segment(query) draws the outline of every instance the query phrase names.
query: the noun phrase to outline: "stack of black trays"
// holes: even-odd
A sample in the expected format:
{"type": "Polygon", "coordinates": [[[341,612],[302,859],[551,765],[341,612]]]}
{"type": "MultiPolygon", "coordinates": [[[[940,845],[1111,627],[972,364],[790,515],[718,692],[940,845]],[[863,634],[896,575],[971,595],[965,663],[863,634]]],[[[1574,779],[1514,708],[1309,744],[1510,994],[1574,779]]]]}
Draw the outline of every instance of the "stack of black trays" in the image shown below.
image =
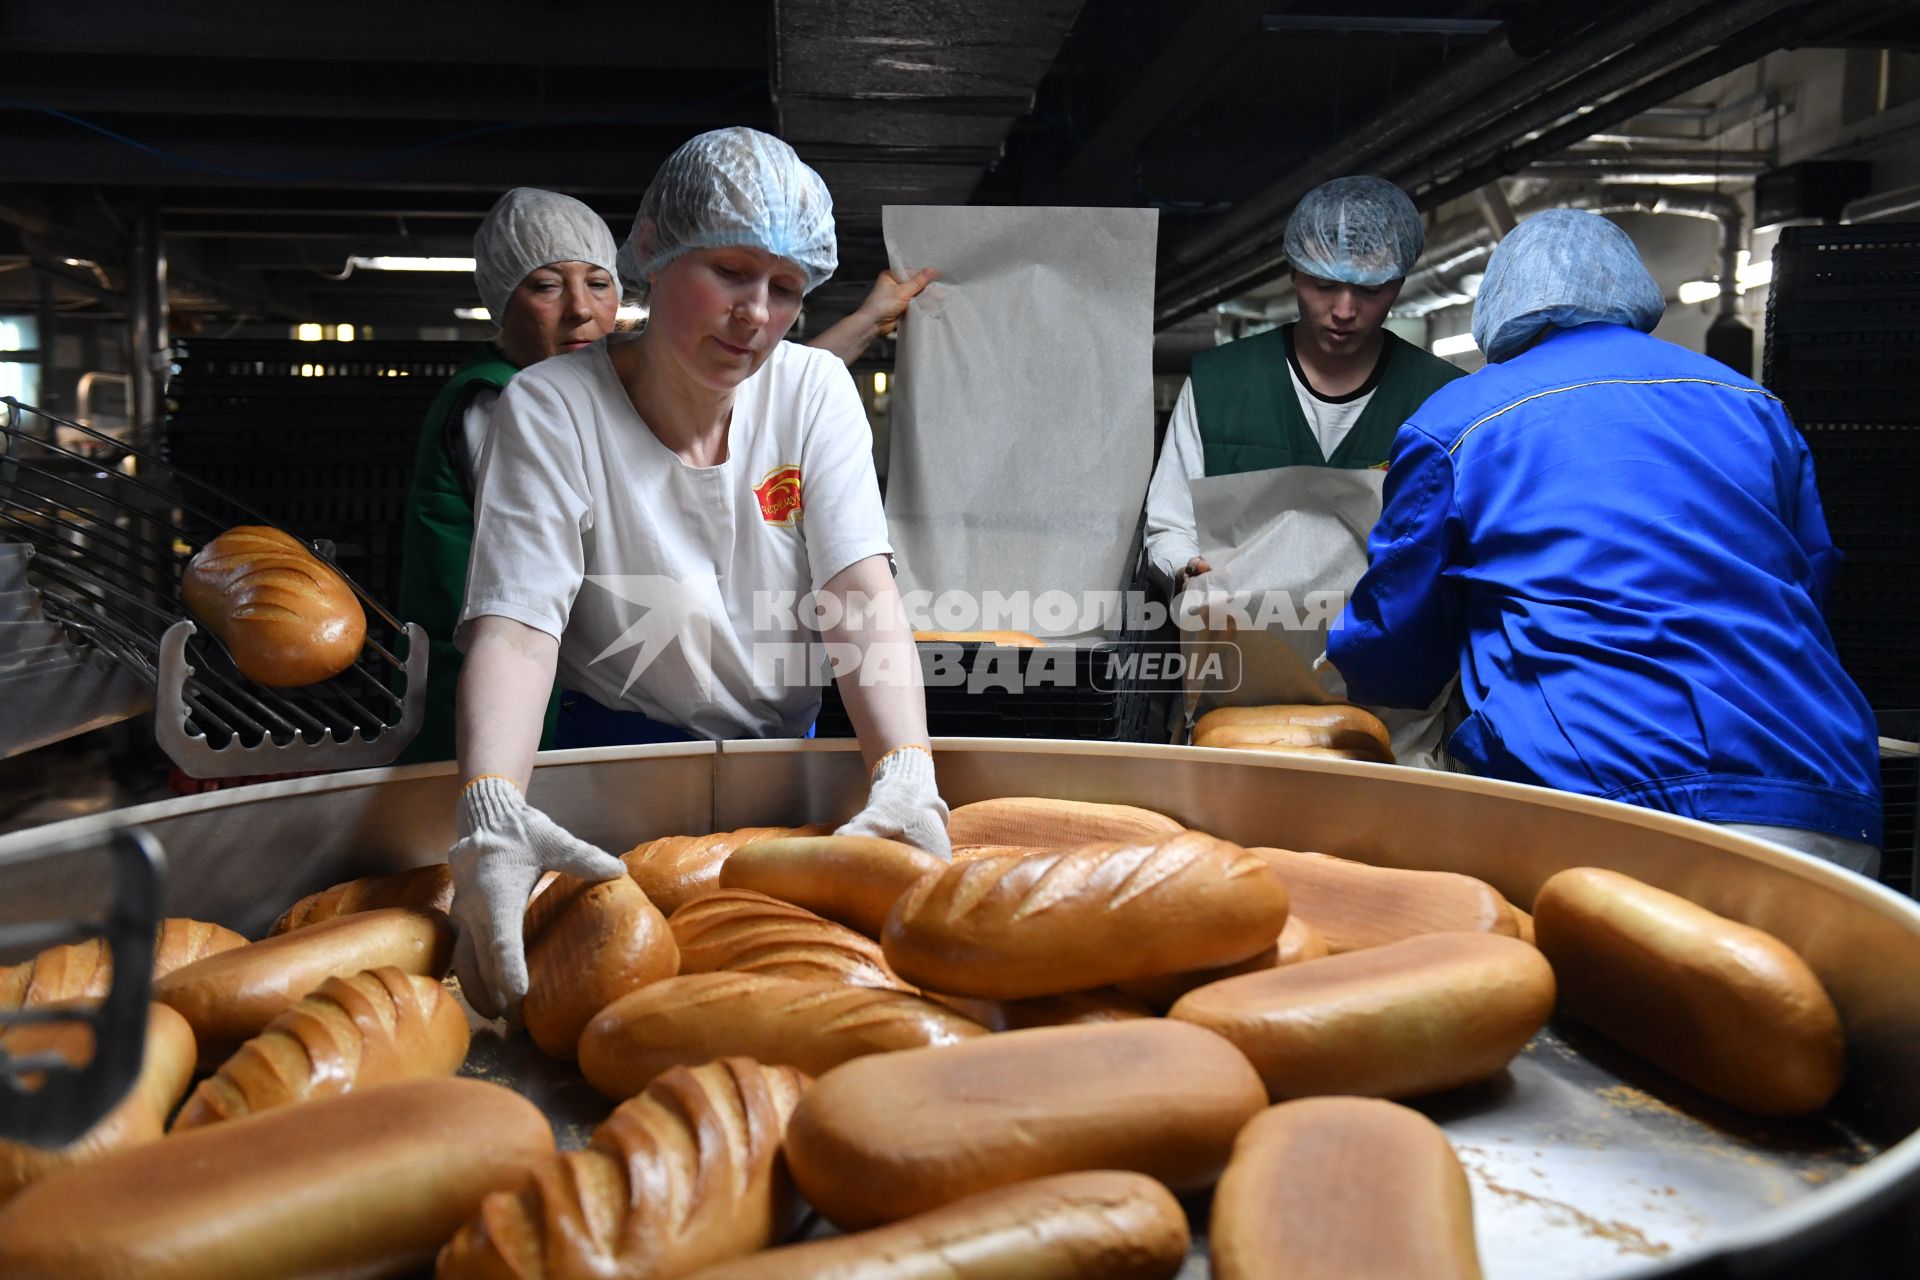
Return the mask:
{"type": "MultiPolygon", "coordinates": [[[[1889,886],[1916,898],[1920,893],[1920,835],[1920,756],[1905,747],[1883,748],[1880,760],[1884,802],[1885,838],[1881,880],[1889,886]]],[[[1879,712],[1879,727],[1882,737],[1908,745],[1920,739],[1920,712],[1879,712]]]]}
{"type": "Polygon", "coordinates": [[[331,539],[342,568],[379,601],[393,608],[398,597],[404,512],[425,411],[445,383],[474,350],[474,343],[395,341],[327,342],[239,339],[190,339],[178,343],[178,371],[169,384],[165,453],[172,465],[228,493],[303,537],[331,539]]]}
{"type": "MultiPolygon", "coordinates": [[[[1809,443],[1831,536],[1844,558],[1827,603],[1828,622],[1843,662],[1882,719],[1882,733],[1909,738],[1920,717],[1920,542],[1920,223],[1788,228],[1777,242],[1768,308],[1764,381],[1783,400],[1809,443]]],[[[1911,893],[1914,874],[1914,764],[1910,756],[1885,760],[1887,840],[1884,879],[1911,893]]]]}
{"type": "MultiPolygon", "coordinates": [[[[1074,646],[1069,663],[1062,645],[1044,649],[998,647],[974,642],[924,642],[919,645],[922,668],[927,678],[926,705],[931,735],[1127,742],[1166,741],[1154,728],[1164,714],[1164,704],[1156,698],[1178,690],[1178,681],[1166,678],[1167,663],[1180,646],[1170,627],[1152,631],[1123,621],[1101,638],[1074,646]]],[[[852,726],[835,684],[826,684],[816,731],[820,737],[852,737],[852,726]]],[[[1142,570],[1140,528],[1134,535],[1129,600],[1144,601],[1147,588],[1142,570]]]]}

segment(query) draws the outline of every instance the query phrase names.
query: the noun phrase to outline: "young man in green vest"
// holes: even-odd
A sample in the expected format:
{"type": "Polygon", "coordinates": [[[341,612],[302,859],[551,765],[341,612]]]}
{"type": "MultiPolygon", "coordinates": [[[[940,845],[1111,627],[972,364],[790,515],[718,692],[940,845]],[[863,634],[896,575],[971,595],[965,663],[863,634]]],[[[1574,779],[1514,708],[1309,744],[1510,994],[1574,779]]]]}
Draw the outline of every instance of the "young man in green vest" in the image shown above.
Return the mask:
{"type": "MultiPolygon", "coordinates": [[[[1244,485],[1224,485],[1216,478],[1270,472],[1260,484],[1275,507],[1234,556],[1231,589],[1306,602],[1351,591],[1366,563],[1366,536],[1380,512],[1384,474],[1397,432],[1431,394],[1463,371],[1386,331],[1385,320],[1424,245],[1420,215],[1403,191],[1381,178],[1339,178],[1308,192],[1289,220],[1284,242],[1301,313],[1298,322],[1198,354],[1177,403],[1147,499],[1146,547],[1152,574],[1176,600],[1192,578],[1215,569],[1200,553],[1196,501],[1213,528],[1244,485]]],[[[1443,696],[1421,712],[1382,711],[1402,763],[1442,767],[1443,696]]],[[[1309,662],[1325,644],[1324,623],[1269,638],[1309,662]]],[[[1257,681],[1242,697],[1272,700],[1276,695],[1257,681]]],[[[1232,527],[1246,529],[1243,511],[1232,527]]]]}
{"type": "Polygon", "coordinates": [[[1383,324],[1424,244],[1420,215],[1403,191],[1383,179],[1360,176],[1335,179],[1307,193],[1289,220],[1284,243],[1298,297],[1299,321],[1198,354],[1174,410],[1147,501],[1147,549],[1154,575],[1174,594],[1209,567],[1200,554],[1189,484],[1194,479],[1282,467],[1385,468],[1398,427],[1437,389],[1464,371],[1389,333],[1383,324]]]}

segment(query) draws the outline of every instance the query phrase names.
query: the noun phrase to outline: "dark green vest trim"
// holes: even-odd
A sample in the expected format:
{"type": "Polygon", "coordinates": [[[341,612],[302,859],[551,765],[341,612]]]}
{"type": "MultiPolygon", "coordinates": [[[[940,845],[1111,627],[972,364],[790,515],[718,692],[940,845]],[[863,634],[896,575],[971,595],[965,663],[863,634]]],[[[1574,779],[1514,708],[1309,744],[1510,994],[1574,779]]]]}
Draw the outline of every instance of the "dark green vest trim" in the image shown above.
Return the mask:
{"type": "Polygon", "coordinates": [[[1207,477],[1290,466],[1327,466],[1357,470],[1385,465],[1398,429],[1436,389],[1464,373],[1457,367],[1387,332],[1371,400],[1330,460],[1324,456],[1299,401],[1289,369],[1290,325],[1200,353],[1193,358],[1190,375],[1207,477]]]}
{"type": "MultiPolygon", "coordinates": [[[[490,344],[476,350],[434,398],[421,433],[405,520],[399,610],[401,620],[419,623],[428,633],[430,649],[425,714],[420,732],[399,759],[402,764],[455,758],[455,694],[463,658],[452,639],[464,603],[475,516],[467,472],[455,458],[462,445],[461,418],[475,393],[487,386],[501,391],[519,369],[490,344]]],[[[548,705],[541,747],[550,748],[559,704],[557,685],[548,705]]]]}

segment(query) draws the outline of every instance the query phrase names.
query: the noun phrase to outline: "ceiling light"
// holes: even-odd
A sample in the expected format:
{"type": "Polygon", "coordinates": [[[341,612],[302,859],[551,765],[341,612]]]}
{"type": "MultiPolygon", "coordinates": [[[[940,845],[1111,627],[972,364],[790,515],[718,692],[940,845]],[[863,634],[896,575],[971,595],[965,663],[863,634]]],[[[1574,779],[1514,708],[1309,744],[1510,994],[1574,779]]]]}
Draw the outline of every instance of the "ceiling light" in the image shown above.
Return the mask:
{"type": "MultiPolygon", "coordinates": [[[[1743,294],[1750,289],[1770,286],[1774,265],[1770,259],[1747,263],[1747,251],[1741,250],[1741,266],[1736,273],[1736,291],[1743,294]]],[[[1712,300],[1720,295],[1721,289],[1719,282],[1714,280],[1695,280],[1682,283],[1675,294],[1681,304],[1693,304],[1712,300]]]]}
{"type": "Polygon", "coordinates": [[[473,273],[476,266],[476,259],[469,257],[377,256],[371,257],[353,256],[348,259],[353,268],[365,270],[473,273]]]}
{"type": "Polygon", "coordinates": [[[490,321],[491,315],[486,307],[455,307],[454,312],[455,319],[474,321],[490,321]]]}
{"type": "Polygon", "coordinates": [[[324,340],[324,327],[317,323],[303,323],[297,326],[295,336],[299,341],[308,342],[316,342],[324,340]]]}
{"type": "Polygon", "coordinates": [[[645,307],[633,306],[623,306],[617,309],[616,319],[622,321],[637,322],[646,320],[648,316],[648,311],[645,307]]]}
{"type": "Polygon", "coordinates": [[[1477,345],[1471,333],[1463,333],[1439,339],[1430,344],[1430,350],[1435,356],[1448,357],[1478,351],[1477,345]]]}
{"type": "Polygon", "coordinates": [[[887,394],[889,383],[888,374],[883,371],[876,371],[873,375],[873,389],[876,396],[887,394]]]}

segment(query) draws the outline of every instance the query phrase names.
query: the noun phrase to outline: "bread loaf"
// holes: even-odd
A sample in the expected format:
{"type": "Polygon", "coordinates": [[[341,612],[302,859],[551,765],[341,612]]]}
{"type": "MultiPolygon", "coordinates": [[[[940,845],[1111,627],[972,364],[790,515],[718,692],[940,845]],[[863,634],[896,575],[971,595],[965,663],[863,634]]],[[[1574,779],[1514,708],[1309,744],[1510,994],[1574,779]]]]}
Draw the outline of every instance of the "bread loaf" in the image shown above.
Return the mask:
{"type": "Polygon", "coordinates": [[[925,989],[1005,1000],[1050,995],[1244,960],[1273,946],[1287,918],[1287,894],[1263,861],[1239,847],[1200,832],[1182,831],[1154,842],[1090,845],[1071,850],[975,859],[921,879],[896,904],[883,936],[884,953],[896,973],[925,989]]]}
{"type": "Polygon", "coordinates": [[[389,967],[326,980],[317,990],[272,1020],[263,1032],[247,1042],[210,1077],[202,1081],[175,1120],[173,1130],[179,1131],[396,1081],[453,1075],[465,1060],[470,1038],[466,1019],[457,1002],[438,981],[389,967]]]}
{"type": "Polygon", "coordinates": [[[1189,992],[1173,1006],[1168,1017],[1209,1028],[1239,1047],[1257,1068],[1273,1101],[1330,1093],[1408,1098],[1472,1083],[1500,1071],[1546,1021],[1554,1006],[1554,975],[1537,950],[1512,938],[1475,934],[1433,934],[1349,954],[1227,979],[1189,992]]]}
{"type": "Polygon", "coordinates": [[[1324,750],[1389,763],[1394,761],[1390,732],[1378,718],[1364,709],[1347,705],[1276,705],[1268,706],[1218,708],[1200,717],[1194,726],[1192,742],[1197,746],[1324,750]]]}
{"type": "MultiPolygon", "coordinates": [[[[96,937],[77,943],[49,948],[28,961],[0,969],[0,1010],[103,998],[111,987],[112,952],[104,939],[96,937]]],[[[156,981],[175,970],[204,957],[247,945],[247,938],[220,925],[184,918],[165,918],[160,924],[154,945],[152,977],[156,981]]]]}
{"type": "Polygon", "coordinates": [[[1532,915],[1509,903],[1509,909],[1513,918],[1517,937],[1521,940],[1532,944],[1536,943],[1536,934],[1532,915]]]}
{"type": "Polygon", "coordinates": [[[737,850],[720,867],[719,886],[751,890],[785,901],[858,931],[869,938],[878,939],[892,905],[918,877],[945,865],[934,856],[902,842],[867,837],[825,836],[760,839],[737,850]]]}
{"type": "Polygon", "coordinates": [[[275,528],[241,525],[211,539],[190,559],[181,579],[181,597],[189,612],[221,638],[241,675],[272,688],[302,686],[328,679],[350,667],[361,652],[366,632],[365,612],[346,581],[298,540],[275,528]]]}
{"type": "Polygon", "coordinates": [[[953,846],[994,844],[1038,848],[1062,848],[1109,841],[1146,842],[1181,832],[1182,825],[1159,813],[1133,806],[1031,797],[1007,797],[974,802],[951,810],[948,835],[953,846]]]}
{"type": "MultiPolygon", "coordinates": [[[[128,1095],[81,1137],[61,1148],[46,1148],[0,1140],[0,1206],[29,1184],[114,1151],[161,1138],[167,1117],[191,1081],[196,1055],[192,1032],[183,1018],[166,1005],[152,1004],[149,1011],[140,1071],[128,1095]]],[[[9,1035],[9,1049],[21,1049],[9,1035]]]]}
{"type": "Polygon", "coordinates": [[[1290,913],[1287,921],[1274,948],[1233,964],[1204,970],[1189,971],[1119,984],[1119,990],[1142,1001],[1155,1013],[1165,1013],[1181,996],[1194,989],[1226,978],[1319,958],[1328,954],[1325,944],[1311,926],[1290,913]]]}
{"type": "Polygon", "coordinates": [[[341,917],[205,958],[175,971],[155,983],[154,998],[177,1009],[192,1026],[198,1043],[200,1070],[210,1072],[281,1013],[332,977],[343,977],[385,965],[438,979],[446,973],[455,933],[445,915],[388,908],[341,917]]]}
{"type": "Polygon", "coordinates": [[[1043,852],[1047,850],[1031,846],[1000,844],[973,844],[967,845],[955,846],[952,851],[954,862],[971,861],[979,858],[1012,855],[1022,855],[1043,852]]]}
{"type": "Polygon", "coordinates": [[[366,877],[349,881],[300,899],[277,920],[270,933],[277,934],[339,916],[374,909],[391,907],[448,912],[451,908],[453,885],[449,865],[441,863],[383,876],[366,877]]]}
{"type": "Polygon", "coordinates": [[[1110,987],[1066,994],[1005,1001],[975,1000],[959,997],[933,997],[996,1032],[1042,1027],[1106,1023],[1153,1016],[1153,1011],[1139,998],[1110,987]]]}
{"type": "Polygon", "coordinates": [[[915,642],[926,643],[976,643],[1012,647],[1044,647],[1045,641],[1031,633],[1008,630],[985,630],[981,631],[914,631],[915,642]]]}
{"type": "Polygon", "coordinates": [[[1424,1115],[1393,1103],[1359,1097],[1305,1099],[1273,1107],[1253,1119],[1242,1131],[1213,1198],[1209,1235],[1212,1275],[1219,1280],[1290,1280],[1308,1277],[1341,1277],[1350,1280],[1480,1280],[1467,1179],[1443,1131],[1424,1115]]]}
{"type": "Polygon", "coordinates": [[[763,1248],[786,1237],[799,1224],[799,1206],[779,1153],[785,1126],[808,1078],[794,1069],[729,1057],[694,1068],[675,1068],[653,1081],[644,1093],[620,1105],[596,1131],[587,1150],[561,1153],[543,1164],[524,1187],[487,1196],[477,1216],[455,1235],[439,1256],[436,1280],[489,1280],[493,1277],[542,1277],[546,1280],[582,1280],[619,1275],[627,1280],[667,1280],[709,1263],[763,1248]]]}
{"type": "Polygon", "coordinates": [[[679,954],[665,919],[631,878],[592,882],[565,874],[530,904],[524,918],[529,985],[521,1014],[531,1038],[549,1056],[572,1061],[581,1032],[596,1013],[624,995],[679,972],[679,954]]]}
{"type": "Polygon", "coordinates": [[[554,1150],[548,1121],[535,1106],[505,1088],[471,1079],[404,1082],[197,1129],[109,1155],[36,1183],[0,1209],[0,1274],[11,1280],[76,1280],[81,1277],[151,1280],[284,1280],[293,1277],[401,1276],[419,1271],[490,1192],[517,1185],[554,1150]]]}
{"type": "Polygon", "coordinates": [[[631,876],[659,911],[668,916],[693,897],[718,887],[721,867],[735,851],[753,841],[775,838],[824,835],[830,828],[823,824],[798,827],[751,827],[700,836],[668,836],[644,842],[622,856],[631,876]]]}
{"type": "Polygon", "coordinates": [[[1555,970],[1565,1008],[1603,1034],[1698,1090],[1757,1115],[1788,1116],[1813,1112],[1828,1103],[1843,1081],[1844,1037],[1839,1013],[1816,975],[1790,947],[1768,934],[1625,875],[1597,868],[1576,868],[1548,878],[1533,906],[1538,945],[1555,970]]]}
{"type": "Polygon", "coordinates": [[[936,1003],[894,991],[757,974],[719,973],[685,975],[658,982],[620,999],[597,1016],[579,1040],[579,1064],[590,1085],[611,1099],[629,1099],[669,1068],[734,1056],[793,1066],[813,1076],[860,1055],[951,1043],[987,1034],[985,1028],[936,1003]]]}
{"type": "Polygon", "coordinates": [[[1455,873],[1380,868],[1344,859],[1273,848],[1252,849],[1276,870],[1287,889],[1291,913],[1312,926],[1332,955],[1385,944],[1421,934],[1440,932],[1483,932],[1515,937],[1518,927],[1505,899],[1485,882],[1455,873]]]}
{"type": "Polygon", "coordinates": [[[1153,1179],[1130,1173],[1101,1171],[1063,1174],[977,1194],[895,1224],[852,1235],[813,1241],[724,1263],[694,1273],[688,1280],[1172,1280],[1186,1260],[1190,1241],[1184,1211],[1168,1191],[1153,1179]]]}
{"type": "Polygon", "coordinates": [[[907,991],[914,990],[889,970],[879,945],[869,938],[787,902],[748,890],[723,889],[692,899],[675,912],[667,923],[679,948],[682,973],[737,971],[907,991]]]}
{"type": "Polygon", "coordinates": [[[1153,1176],[1178,1193],[1208,1186],[1224,1166],[1235,1134],[1267,1101],[1259,1079],[1244,1057],[1226,1041],[1197,1027],[1156,1018],[1017,1031],[936,1049],[883,1054],[847,1063],[817,1080],[796,1109],[787,1136],[787,1161],[804,1196],[828,1219],[846,1230],[897,1221],[985,1190],[1058,1173],[1100,1169],[1130,1170],[1153,1176]]]}

